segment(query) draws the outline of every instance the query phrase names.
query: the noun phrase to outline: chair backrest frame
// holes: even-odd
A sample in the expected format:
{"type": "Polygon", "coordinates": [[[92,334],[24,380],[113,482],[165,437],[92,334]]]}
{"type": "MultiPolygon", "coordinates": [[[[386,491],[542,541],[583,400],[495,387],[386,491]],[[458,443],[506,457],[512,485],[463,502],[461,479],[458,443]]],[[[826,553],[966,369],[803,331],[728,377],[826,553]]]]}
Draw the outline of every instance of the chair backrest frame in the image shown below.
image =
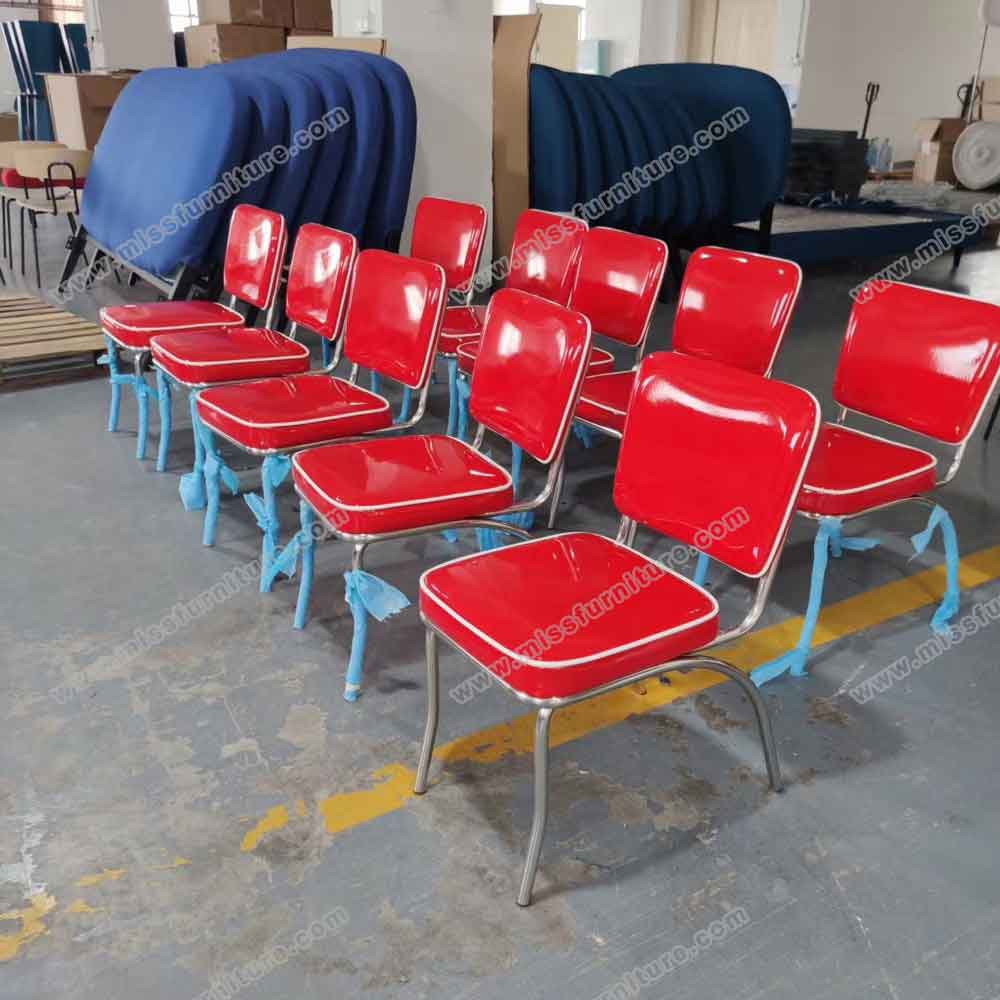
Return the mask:
{"type": "Polygon", "coordinates": [[[589,228],[587,222],[574,216],[530,209],[521,214],[516,227],[505,288],[535,295],[562,306],[568,306],[575,283],[581,257],[584,237],[589,228]]]}
{"type": "Polygon", "coordinates": [[[283,272],[288,240],[287,221],[278,213],[247,204],[240,204],[233,210],[230,221],[223,270],[223,288],[234,302],[242,301],[268,314],[267,325],[270,325],[283,272]]]}
{"type": "Polygon", "coordinates": [[[458,298],[463,306],[471,303],[475,288],[474,281],[480,268],[485,248],[488,225],[488,213],[484,207],[478,204],[426,196],[419,202],[416,210],[411,241],[411,256],[416,259],[425,260],[439,264],[445,269],[449,298],[458,298]]]}

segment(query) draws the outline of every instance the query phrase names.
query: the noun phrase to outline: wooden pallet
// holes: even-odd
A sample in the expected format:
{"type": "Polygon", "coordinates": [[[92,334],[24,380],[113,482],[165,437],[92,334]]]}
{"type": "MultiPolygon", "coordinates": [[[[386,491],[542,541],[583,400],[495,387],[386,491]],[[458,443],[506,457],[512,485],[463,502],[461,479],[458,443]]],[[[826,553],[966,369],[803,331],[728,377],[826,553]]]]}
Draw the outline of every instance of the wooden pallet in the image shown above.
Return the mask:
{"type": "Polygon", "coordinates": [[[69,358],[103,350],[105,344],[101,328],[94,323],[48,305],[33,297],[0,298],[0,379],[5,375],[14,375],[21,364],[44,361],[61,357],[69,358]]]}

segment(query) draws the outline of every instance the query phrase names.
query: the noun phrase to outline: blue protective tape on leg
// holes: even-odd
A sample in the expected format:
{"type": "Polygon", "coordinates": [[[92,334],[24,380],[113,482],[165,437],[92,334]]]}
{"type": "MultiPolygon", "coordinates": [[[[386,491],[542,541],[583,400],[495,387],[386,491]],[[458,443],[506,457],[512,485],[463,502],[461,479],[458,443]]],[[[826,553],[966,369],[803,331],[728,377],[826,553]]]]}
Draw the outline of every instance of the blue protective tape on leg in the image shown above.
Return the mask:
{"type": "Polygon", "coordinates": [[[322,360],[322,364],[324,368],[328,367],[332,364],[334,353],[333,343],[324,337],[321,338],[322,360]]]}
{"type": "Polygon", "coordinates": [[[381,374],[373,370],[370,373],[370,381],[371,391],[377,394],[381,394],[382,378],[381,374]]]}
{"type": "Polygon", "coordinates": [[[157,370],[157,386],[159,402],[160,424],[160,437],[157,464],[157,471],[162,472],[166,471],[167,460],[172,429],[172,388],[170,378],[161,370],[157,370]]]}
{"type": "Polygon", "coordinates": [[[200,421],[195,431],[200,434],[205,451],[204,468],[204,478],[207,500],[203,530],[203,545],[209,547],[214,545],[218,517],[221,499],[221,475],[222,463],[215,443],[214,434],[200,421]]]}
{"type": "Polygon", "coordinates": [[[143,376],[134,377],[133,384],[137,400],[138,414],[137,459],[141,461],[145,459],[148,439],[150,400],[155,395],[143,376]]]}
{"type": "Polygon", "coordinates": [[[468,378],[458,376],[456,380],[456,389],[458,413],[457,428],[457,437],[464,442],[468,439],[470,419],[471,384],[468,378]]]}
{"type": "Polygon", "coordinates": [[[277,455],[270,455],[264,458],[261,475],[264,498],[255,496],[253,502],[247,499],[247,504],[254,513],[258,524],[262,531],[261,581],[267,575],[269,568],[275,557],[279,542],[280,528],[276,491],[284,483],[291,471],[291,460],[285,456],[277,455]]]}
{"type": "Polygon", "coordinates": [[[516,500],[519,494],[523,465],[523,449],[515,443],[512,447],[512,477],[514,496],[516,500]]]}
{"type": "Polygon", "coordinates": [[[448,358],[447,363],[449,394],[449,408],[447,430],[447,436],[455,436],[457,431],[460,405],[458,391],[458,367],[456,358],[448,358]]]}
{"type": "Polygon", "coordinates": [[[693,581],[698,586],[704,587],[706,582],[711,561],[708,555],[704,553],[699,553],[693,581]]]}
{"type": "Polygon", "coordinates": [[[808,606],[799,641],[795,648],[787,654],[751,672],[751,678],[758,687],[788,672],[795,676],[801,676],[805,673],[822,602],[823,590],[828,561],[830,535],[839,530],[841,522],[837,519],[827,518],[821,521],[814,544],[814,553],[808,606]]]}
{"type": "Polygon", "coordinates": [[[117,347],[110,337],[104,336],[108,351],[98,359],[98,364],[107,364],[111,383],[111,399],[108,424],[108,431],[113,432],[117,431],[120,413],[121,397],[121,382],[118,380],[119,376],[117,347]]]}
{"type": "Polygon", "coordinates": [[[960,601],[959,554],[957,535],[953,521],[947,511],[941,505],[936,505],[931,514],[926,528],[921,532],[911,537],[911,541],[918,556],[923,554],[928,546],[935,530],[940,527],[945,549],[947,580],[946,592],[943,600],[932,618],[931,627],[937,634],[948,634],[950,623],[958,613],[960,601]]]}
{"type": "Polygon", "coordinates": [[[573,427],[574,434],[582,444],[584,448],[589,450],[593,448],[596,440],[595,432],[589,427],[579,422],[574,422],[573,427]]]}
{"type": "Polygon", "coordinates": [[[345,701],[355,702],[360,694],[367,640],[368,614],[380,621],[384,621],[409,607],[411,602],[401,591],[371,574],[359,570],[345,573],[346,595],[354,621],[354,633],[344,692],[345,701]]]}
{"type": "Polygon", "coordinates": [[[396,425],[405,423],[410,420],[412,408],[413,392],[411,388],[404,386],[403,398],[399,415],[394,422],[396,425]]]}
{"type": "Polygon", "coordinates": [[[207,505],[207,500],[204,471],[205,461],[203,440],[200,431],[201,423],[197,408],[197,393],[190,393],[190,407],[195,449],[195,458],[193,470],[181,478],[179,489],[181,499],[185,509],[189,511],[204,510],[207,505]]]}
{"type": "Polygon", "coordinates": [[[299,535],[299,541],[302,557],[302,564],[299,591],[294,622],[294,627],[300,631],[307,625],[315,570],[315,548],[318,537],[318,519],[313,509],[303,500],[300,509],[300,520],[302,528],[299,535]]]}

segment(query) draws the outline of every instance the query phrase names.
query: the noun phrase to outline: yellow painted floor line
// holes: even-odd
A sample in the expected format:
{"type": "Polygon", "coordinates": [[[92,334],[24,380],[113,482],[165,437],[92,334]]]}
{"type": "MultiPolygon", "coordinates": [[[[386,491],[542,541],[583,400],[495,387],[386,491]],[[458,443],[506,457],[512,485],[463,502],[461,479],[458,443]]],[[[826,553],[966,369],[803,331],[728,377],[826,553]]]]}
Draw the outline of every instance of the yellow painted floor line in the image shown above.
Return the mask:
{"type": "MultiPolygon", "coordinates": [[[[947,582],[943,565],[859,594],[823,609],[816,632],[814,648],[838,641],[940,601],[947,582]]],[[[616,724],[629,717],[647,713],[726,681],[723,677],[703,671],[695,671],[687,675],[674,675],[669,686],[652,681],[622,689],[555,713],[551,735],[552,746],[560,746],[616,724]]],[[[330,834],[337,834],[401,809],[413,796],[414,768],[404,764],[391,764],[372,775],[371,787],[329,797],[316,804],[330,834]]],[[[505,723],[460,738],[438,747],[434,757],[446,763],[468,762],[491,764],[510,754],[527,754],[533,752],[534,712],[505,723]]],[[[749,672],[786,652],[797,643],[803,620],[800,616],[761,629],[718,651],[719,657],[749,672]]],[[[971,554],[961,561],[960,582],[966,590],[1000,579],[1000,545],[971,554]]],[[[243,838],[242,851],[253,851],[269,833],[286,827],[291,813],[286,806],[276,806],[243,838]]],[[[441,712],[458,714],[463,706],[452,705],[444,692],[441,712]]]]}

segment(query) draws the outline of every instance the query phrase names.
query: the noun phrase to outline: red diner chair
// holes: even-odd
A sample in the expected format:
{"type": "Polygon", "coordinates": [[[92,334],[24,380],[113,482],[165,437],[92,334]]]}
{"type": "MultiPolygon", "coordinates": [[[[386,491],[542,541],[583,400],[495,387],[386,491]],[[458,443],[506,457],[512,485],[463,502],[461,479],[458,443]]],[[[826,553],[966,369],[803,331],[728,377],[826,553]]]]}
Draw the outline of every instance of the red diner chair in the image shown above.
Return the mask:
{"type": "Polygon", "coordinates": [[[956,476],[967,445],[996,386],[1000,372],[1000,307],[955,294],[897,283],[880,286],[868,285],[860,292],[851,315],[834,382],[833,396],[840,409],[836,423],[824,423],[798,502],[797,513],[818,523],[808,607],[799,642],[791,652],[753,671],[753,680],[760,685],[789,671],[794,676],[805,675],[821,607],[829,553],[838,558],[844,550],[865,551],[878,545],[876,539],[842,537],[843,522],[908,503],[917,503],[932,509],[926,529],[911,538],[917,554],[923,554],[938,527],[945,545],[947,581],[945,597],[932,618],[932,630],[946,635],[960,601],[958,540],[950,515],[930,497],[956,476]],[[851,413],[909,432],[952,450],[950,461],[942,473],[937,458],[928,451],[846,426],[851,413]]]}
{"type": "MultiPolygon", "coordinates": [[[[506,276],[506,288],[526,292],[563,306],[568,305],[578,270],[587,223],[576,217],[531,209],[519,217],[509,258],[495,264],[483,290],[491,288],[495,277],[506,276]]],[[[458,347],[479,343],[484,326],[486,306],[465,305],[447,310],[441,337],[440,355],[447,360],[449,376],[449,411],[448,434],[466,438],[468,415],[468,383],[460,384],[458,347]]],[[[593,361],[613,368],[613,357],[605,351],[597,350],[593,361]]]]}
{"type": "MultiPolygon", "coordinates": [[[[569,307],[587,316],[595,333],[634,351],[636,369],[645,349],[663,280],[668,257],[668,246],[659,240],[614,229],[600,227],[588,231],[584,238],[580,264],[569,307]]],[[[606,351],[592,360],[584,388],[595,378],[611,375],[614,359],[606,351]]],[[[561,469],[550,511],[549,528],[554,528],[563,488],[563,473],[561,469]]],[[[475,345],[461,345],[458,350],[460,367],[473,364],[475,345]]],[[[584,441],[589,446],[589,430],[585,424],[584,441]]]]}
{"type": "MultiPolygon", "coordinates": [[[[481,351],[472,385],[471,410],[480,427],[472,445],[447,435],[418,435],[343,443],[302,451],[293,457],[294,484],[302,502],[303,530],[293,544],[292,566],[300,550],[304,554],[295,627],[304,627],[312,587],[317,518],[325,530],[353,546],[352,570],[345,576],[355,627],[344,697],[354,702],[360,694],[369,614],[381,621],[409,605],[405,595],[362,570],[364,553],[374,543],[449,529],[472,528],[530,538],[517,519],[549,502],[593,344],[590,325],[586,317],[527,293],[507,289],[494,296],[486,313],[481,351]],[[514,477],[483,451],[487,430],[515,444],[548,469],[547,483],[536,498],[516,503],[514,477]]],[[[348,327],[346,351],[351,353],[351,331],[348,327]]]]}
{"type": "MultiPolygon", "coordinates": [[[[170,401],[174,385],[188,390],[195,449],[194,470],[181,478],[180,495],[186,510],[205,510],[210,500],[207,490],[217,489],[221,478],[234,496],[240,491],[237,475],[222,463],[217,451],[206,455],[205,438],[197,406],[198,393],[207,388],[223,384],[304,373],[310,369],[309,348],[270,328],[209,327],[211,311],[205,310],[205,327],[181,328],[173,332],[151,334],[149,341],[160,389],[161,421],[166,417],[165,432],[170,431],[170,401]]],[[[273,318],[273,311],[287,246],[287,226],[281,214],[241,205],[234,212],[234,227],[247,229],[241,254],[233,254],[232,267],[227,266],[226,286],[245,301],[268,305],[268,322],[273,318]]],[[[162,303],[163,307],[180,306],[197,307],[203,303],[162,303]]],[[[161,459],[165,459],[164,443],[161,437],[161,459]]]]}
{"type": "MultiPolygon", "coordinates": [[[[234,307],[241,302],[266,313],[266,325],[270,324],[281,277],[287,243],[287,229],[280,215],[244,203],[235,208],[231,217],[223,269],[223,287],[230,300],[228,305],[210,301],[173,301],[103,307],[99,315],[107,345],[112,392],[108,431],[114,432],[118,425],[122,385],[131,385],[135,391],[139,408],[138,460],[145,457],[148,429],[149,400],[152,392],[145,380],[144,371],[151,358],[151,339],[159,334],[186,333],[211,333],[243,327],[246,319],[234,307]],[[119,352],[127,352],[133,357],[133,375],[120,371],[119,352]]],[[[172,428],[172,382],[164,369],[157,369],[157,391],[161,424],[157,471],[165,472],[172,428]]]]}
{"type": "Polygon", "coordinates": [[[821,419],[818,402],[805,390],[711,362],[674,353],[657,353],[644,360],[636,378],[613,491],[622,518],[616,539],[588,533],[561,534],[457,559],[424,573],[420,586],[420,613],[426,628],[428,715],[415,788],[417,795],[426,793],[439,716],[438,640],[443,638],[519,700],[536,707],[533,825],[517,903],[530,905],[547,820],[550,725],[554,712],[647,678],[704,668],[737,682],[756,712],[771,788],[781,790],[780,767],[766,706],[747,674],[713,655],[712,650],[750,632],[762,615],[821,419]],[[712,556],[756,584],[756,597],[743,622],[722,631],[718,601],[708,591],[634,548],[639,526],[688,544],[707,546],[712,556]]]}
{"type": "MultiPolygon", "coordinates": [[[[261,473],[262,497],[252,493],[244,496],[263,533],[261,568],[262,590],[270,590],[269,569],[278,545],[280,528],[276,492],[291,472],[290,455],[298,449],[350,435],[392,427],[388,401],[349,382],[333,377],[343,350],[342,331],[351,279],[357,255],[357,241],[352,235],[312,223],[301,226],[294,247],[285,294],[285,311],[292,324],[288,335],[294,339],[303,328],[321,337],[329,364],[321,371],[219,386],[201,391],[196,402],[206,453],[216,454],[215,435],[245,452],[263,458],[261,473]]],[[[219,490],[210,487],[202,540],[207,547],[214,544],[219,505],[219,490]]]]}

